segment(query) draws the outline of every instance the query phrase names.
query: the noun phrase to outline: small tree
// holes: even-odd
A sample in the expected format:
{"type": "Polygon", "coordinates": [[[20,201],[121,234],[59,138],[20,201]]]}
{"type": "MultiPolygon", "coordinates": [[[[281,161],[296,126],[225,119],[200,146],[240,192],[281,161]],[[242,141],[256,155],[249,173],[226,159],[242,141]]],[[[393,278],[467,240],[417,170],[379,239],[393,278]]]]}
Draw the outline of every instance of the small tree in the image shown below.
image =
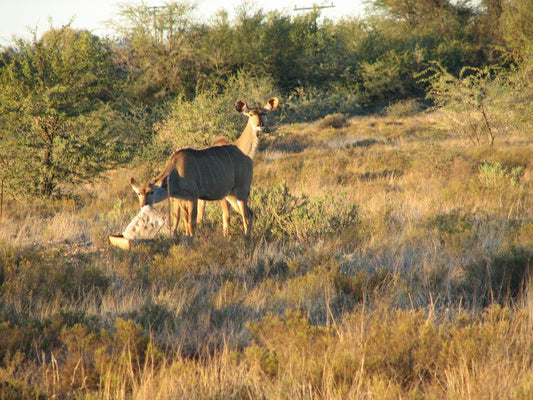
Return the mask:
{"type": "Polygon", "coordinates": [[[475,144],[479,144],[484,136],[492,147],[499,133],[506,129],[508,117],[506,107],[501,104],[508,97],[503,94],[511,90],[505,73],[497,67],[487,66],[482,68],[466,67],[462,68],[458,77],[453,76],[438,64],[435,63],[424,72],[425,76],[422,80],[429,84],[427,97],[435,102],[436,106],[452,111],[449,115],[452,128],[458,133],[466,136],[475,144]]]}
{"type": "Polygon", "coordinates": [[[60,29],[50,29],[39,41],[34,37],[32,41],[19,40],[15,48],[7,50],[3,55],[4,66],[0,70],[0,154],[4,161],[2,174],[8,183],[8,187],[20,194],[49,196],[56,192],[61,183],[75,183],[91,179],[115,161],[120,139],[113,134],[113,123],[116,119],[116,113],[109,105],[115,94],[116,77],[109,46],[89,32],[73,30],[67,26],[60,29]]]}

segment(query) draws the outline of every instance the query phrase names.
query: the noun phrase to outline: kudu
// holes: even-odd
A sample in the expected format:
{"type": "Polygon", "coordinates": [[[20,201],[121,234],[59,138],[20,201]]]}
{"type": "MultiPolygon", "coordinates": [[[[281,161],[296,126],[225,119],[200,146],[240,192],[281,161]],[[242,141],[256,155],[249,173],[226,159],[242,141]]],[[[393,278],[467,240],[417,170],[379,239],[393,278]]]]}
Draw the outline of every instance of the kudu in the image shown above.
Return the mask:
{"type": "MultiPolygon", "coordinates": [[[[236,110],[249,118],[246,126],[235,142],[231,143],[224,137],[218,137],[212,142],[212,146],[221,146],[231,144],[236,146],[246,155],[253,158],[259,142],[258,134],[263,131],[265,124],[265,116],[270,111],[276,110],[279,104],[279,98],[273,97],[262,107],[249,108],[245,101],[240,100],[235,103],[236,110]]],[[[230,217],[228,203],[229,202],[236,211],[240,212],[231,198],[225,198],[220,201],[223,215],[223,231],[226,238],[229,234],[229,221],[230,217]]],[[[197,222],[201,223],[204,214],[205,204],[205,200],[199,200],[198,205],[197,222]]]]}
{"type": "MultiPolygon", "coordinates": [[[[253,161],[237,147],[233,145],[221,145],[199,150],[189,148],[181,149],[175,152],[168,161],[164,169],[150,184],[142,186],[137,183],[133,177],[130,184],[139,197],[140,206],[149,205],[159,202],[170,196],[174,217],[172,228],[172,235],[176,232],[179,221],[180,209],[184,214],[186,236],[194,236],[197,216],[197,206],[198,200],[218,200],[227,199],[242,217],[244,234],[248,237],[251,233],[252,215],[247,205],[253,174],[253,161]]],[[[226,203],[225,213],[229,214],[226,203]]]]}

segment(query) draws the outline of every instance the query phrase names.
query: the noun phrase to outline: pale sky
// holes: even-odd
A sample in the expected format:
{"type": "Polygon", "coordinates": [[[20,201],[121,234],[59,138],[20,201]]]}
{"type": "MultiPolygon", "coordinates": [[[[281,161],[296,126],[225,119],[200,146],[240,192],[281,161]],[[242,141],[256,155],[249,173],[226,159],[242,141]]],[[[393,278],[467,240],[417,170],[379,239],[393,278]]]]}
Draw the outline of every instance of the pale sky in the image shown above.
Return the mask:
{"type": "MultiPolygon", "coordinates": [[[[49,21],[51,17],[53,27],[59,27],[66,24],[73,19],[73,27],[87,29],[100,36],[106,36],[109,32],[104,22],[117,17],[119,9],[118,4],[124,3],[134,5],[140,5],[142,0],[0,0],[0,45],[8,45],[12,43],[13,36],[31,39],[30,29],[36,29],[38,37],[50,27],[49,21]]],[[[198,0],[194,2],[197,6],[196,14],[199,18],[207,20],[221,8],[231,13],[237,7],[247,4],[252,4],[254,9],[272,10],[276,9],[290,14],[299,13],[294,8],[309,7],[314,4],[321,5],[329,5],[334,4],[335,8],[326,8],[322,10],[322,15],[331,19],[347,16],[361,15],[364,8],[362,0],[286,0],[250,1],[236,0],[231,2],[218,0],[198,0]]],[[[151,6],[157,6],[165,3],[160,0],[145,0],[144,4],[151,6]]]]}

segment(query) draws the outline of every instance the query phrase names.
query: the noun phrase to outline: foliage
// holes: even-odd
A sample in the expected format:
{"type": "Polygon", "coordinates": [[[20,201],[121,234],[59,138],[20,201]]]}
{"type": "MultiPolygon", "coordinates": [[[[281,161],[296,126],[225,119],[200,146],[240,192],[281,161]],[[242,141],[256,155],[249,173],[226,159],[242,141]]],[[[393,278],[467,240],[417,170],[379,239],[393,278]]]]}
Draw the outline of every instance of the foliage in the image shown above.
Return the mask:
{"type": "Polygon", "coordinates": [[[523,58],[531,57],[533,50],[533,8],[530,2],[526,0],[512,0],[507,2],[502,2],[501,25],[501,31],[507,45],[511,51],[516,53],[523,58]]]}
{"type": "Polygon", "coordinates": [[[494,67],[475,68],[469,67],[464,67],[458,77],[454,77],[438,64],[434,64],[424,72],[428,75],[425,79],[429,84],[428,98],[434,101],[437,106],[445,107],[451,110],[451,125],[457,133],[465,136],[475,144],[479,144],[484,136],[492,147],[497,136],[502,135],[508,127],[508,118],[500,102],[507,100],[501,93],[514,89],[509,85],[507,76],[501,69],[494,67]]]}
{"type": "Polygon", "coordinates": [[[362,111],[360,104],[358,91],[350,86],[333,86],[328,88],[306,87],[299,87],[295,89],[282,105],[282,109],[280,119],[284,122],[306,122],[313,121],[334,113],[341,113],[351,115],[362,111]]]}
{"type": "Polygon", "coordinates": [[[111,52],[106,43],[87,32],[73,30],[68,27],[50,30],[39,41],[34,38],[32,42],[18,41],[18,49],[4,53],[5,66],[0,70],[0,127],[2,131],[0,146],[4,165],[8,168],[8,183],[17,193],[49,196],[56,192],[61,184],[82,182],[90,179],[112,166],[120,152],[121,143],[119,135],[115,135],[113,122],[117,117],[117,113],[110,105],[118,82],[111,59],[111,52]]]}
{"type": "Polygon", "coordinates": [[[493,164],[486,162],[479,165],[479,173],[478,177],[481,184],[486,187],[490,188],[503,189],[514,187],[518,185],[523,174],[524,168],[523,166],[518,166],[511,169],[504,168],[501,162],[497,162],[493,164]]]}
{"type": "Polygon", "coordinates": [[[217,93],[214,88],[198,93],[194,100],[188,101],[183,98],[178,98],[169,104],[170,111],[165,121],[156,127],[158,141],[169,144],[174,150],[184,147],[191,147],[202,148],[210,145],[214,138],[224,136],[231,140],[236,139],[247,123],[245,117],[238,113],[235,108],[235,101],[242,100],[248,103],[251,107],[257,105],[263,106],[276,92],[271,78],[243,71],[228,80],[224,86],[222,93],[217,93]]]}
{"type": "Polygon", "coordinates": [[[205,76],[203,70],[210,62],[209,58],[204,58],[196,44],[205,38],[200,31],[189,29],[193,24],[191,16],[194,7],[189,2],[168,2],[164,6],[152,8],[145,4],[135,5],[122,4],[120,8],[121,22],[112,21],[111,24],[124,40],[114,46],[116,64],[128,74],[130,81],[126,89],[132,98],[145,104],[156,104],[176,96],[185,96],[190,99],[194,96],[196,87],[205,76]]]}
{"type": "Polygon", "coordinates": [[[405,100],[401,100],[386,107],[385,112],[387,116],[398,118],[403,118],[415,115],[424,109],[423,104],[419,101],[415,99],[409,99],[405,100]]]}
{"type": "Polygon", "coordinates": [[[345,204],[342,197],[326,196],[319,198],[309,198],[305,196],[298,196],[291,194],[288,185],[284,183],[276,187],[264,189],[255,189],[252,195],[251,202],[255,217],[253,228],[260,232],[260,236],[270,240],[285,240],[289,239],[303,241],[315,240],[320,237],[339,233],[347,229],[356,229],[359,222],[358,209],[354,204],[345,204]]]}

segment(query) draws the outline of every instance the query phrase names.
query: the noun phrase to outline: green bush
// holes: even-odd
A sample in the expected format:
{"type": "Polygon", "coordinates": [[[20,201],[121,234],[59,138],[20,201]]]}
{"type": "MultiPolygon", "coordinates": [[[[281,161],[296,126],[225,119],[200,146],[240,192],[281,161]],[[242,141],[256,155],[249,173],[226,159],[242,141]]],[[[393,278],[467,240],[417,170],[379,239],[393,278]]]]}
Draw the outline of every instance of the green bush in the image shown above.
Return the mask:
{"type": "Polygon", "coordinates": [[[406,100],[400,100],[390,105],[385,108],[385,112],[386,116],[396,118],[403,118],[412,116],[422,111],[423,105],[419,100],[415,99],[408,99],[406,100]]]}
{"type": "Polygon", "coordinates": [[[497,66],[486,66],[482,68],[468,67],[462,67],[458,77],[454,76],[438,64],[435,63],[418,76],[426,75],[422,80],[429,84],[427,97],[438,106],[450,111],[447,115],[451,129],[456,133],[466,137],[473,143],[479,145],[485,137],[487,143],[492,146],[496,138],[504,134],[513,126],[513,122],[509,118],[508,108],[515,108],[510,103],[517,88],[513,85],[508,72],[497,66]]]}
{"type": "Polygon", "coordinates": [[[478,178],[481,185],[490,189],[504,189],[518,186],[524,171],[524,166],[519,166],[511,168],[505,168],[501,162],[490,163],[485,161],[478,166],[478,178]]]}
{"type": "Polygon", "coordinates": [[[256,234],[268,240],[286,240],[295,239],[305,242],[330,235],[337,235],[346,230],[355,230],[360,223],[360,219],[357,206],[345,203],[343,195],[318,197],[310,198],[306,196],[296,196],[291,193],[286,183],[275,187],[263,189],[258,187],[252,192],[251,201],[251,208],[254,212],[254,230],[256,234]]]}

